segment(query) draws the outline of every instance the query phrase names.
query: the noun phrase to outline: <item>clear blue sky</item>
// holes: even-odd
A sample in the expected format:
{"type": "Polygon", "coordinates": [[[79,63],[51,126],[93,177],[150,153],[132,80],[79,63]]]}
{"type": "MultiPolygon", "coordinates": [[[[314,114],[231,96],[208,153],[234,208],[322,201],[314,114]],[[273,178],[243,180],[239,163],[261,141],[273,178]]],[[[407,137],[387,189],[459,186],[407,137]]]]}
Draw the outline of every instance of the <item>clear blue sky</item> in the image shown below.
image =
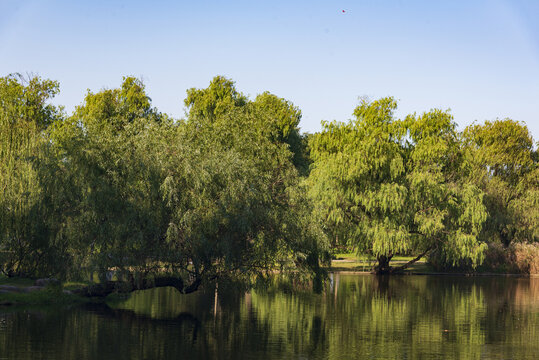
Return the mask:
{"type": "Polygon", "coordinates": [[[29,72],[60,81],[61,92],[56,101],[70,111],[81,102],[87,88],[96,91],[119,86],[123,75],[142,77],[155,106],[177,118],[184,115],[183,101],[187,87],[207,87],[212,77],[219,74],[234,79],[239,90],[253,97],[266,90],[291,101],[303,111],[302,130],[312,132],[319,130],[321,120],[348,120],[361,95],[373,98],[390,95],[400,100],[398,115],[438,108],[450,108],[461,128],[473,122],[507,117],[526,122],[535,140],[539,138],[539,1],[474,0],[460,1],[383,1],[375,0],[353,1],[113,1],[50,1],[0,0],[0,76],[15,72],[29,72]]]}

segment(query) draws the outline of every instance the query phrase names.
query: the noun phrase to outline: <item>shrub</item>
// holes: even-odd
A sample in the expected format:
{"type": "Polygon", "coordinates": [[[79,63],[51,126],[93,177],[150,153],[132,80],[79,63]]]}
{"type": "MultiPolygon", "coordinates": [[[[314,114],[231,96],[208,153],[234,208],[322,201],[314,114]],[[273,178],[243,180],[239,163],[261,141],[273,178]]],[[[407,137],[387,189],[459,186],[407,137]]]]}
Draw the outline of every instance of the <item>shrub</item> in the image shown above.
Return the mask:
{"type": "Polygon", "coordinates": [[[504,273],[537,274],[539,274],[539,243],[516,243],[506,247],[499,243],[490,243],[486,253],[486,259],[480,269],[484,271],[490,271],[504,273]]]}
{"type": "Polygon", "coordinates": [[[535,274],[539,274],[539,243],[520,243],[513,246],[513,255],[515,263],[518,268],[522,273],[535,274]]]}
{"type": "Polygon", "coordinates": [[[506,247],[499,242],[488,243],[488,248],[484,254],[484,262],[474,270],[469,261],[461,260],[455,264],[444,257],[442,253],[434,252],[429,255],[428,262],[436,271],[457,272],[488,272],[518,274],[539,274],[539,243],[514,243],[506,247]]]}

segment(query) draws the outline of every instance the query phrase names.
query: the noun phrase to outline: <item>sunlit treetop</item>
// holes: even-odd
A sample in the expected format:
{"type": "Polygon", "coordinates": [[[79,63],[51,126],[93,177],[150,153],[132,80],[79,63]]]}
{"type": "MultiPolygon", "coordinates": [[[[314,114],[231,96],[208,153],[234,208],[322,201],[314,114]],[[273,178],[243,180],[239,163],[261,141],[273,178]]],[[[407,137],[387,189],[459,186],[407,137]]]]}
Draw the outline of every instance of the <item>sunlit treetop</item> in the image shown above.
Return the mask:
{"type": "Polygon", "coordinates": [[[26,77],[20,74],[12,74],[5,77],[0,78],[0,106],[2,117],[4,121],[23,121],[35,123],[39,129],[43,129],[49,126],[59,115],[58,109],[48,102],[52,98],[59,93],[59,82],[41,78],[37,76],[30,76],[26,77]]]}
{"type": "Polygon", "coordinates": [[[120,88],[112,89],[105,89],[97,93],[89,91],[85,97],[83,104],[77,107],[73,117],[82,121],[87,125],[105,126],[110,125],[119,130],[136,119],[158,120],[163,116],[156,109],[151,107],[151,100],[145,91],[145,86],[141,80],[133,77],[124,77],[120,88]]]}
{"type": "Polygon", "coordinates": [[[188,109],[189,119],[202,118],[212,121],[219,115],[223,114],[235,106],[244,106],[247,102],[247,97],[236,90],[234,82],[222,76],[216,76],[210,83],[208,87],[204,89],[200,89],[192,88],[187,91],[187,96],[184,101],[185,105],[188,109]]]}

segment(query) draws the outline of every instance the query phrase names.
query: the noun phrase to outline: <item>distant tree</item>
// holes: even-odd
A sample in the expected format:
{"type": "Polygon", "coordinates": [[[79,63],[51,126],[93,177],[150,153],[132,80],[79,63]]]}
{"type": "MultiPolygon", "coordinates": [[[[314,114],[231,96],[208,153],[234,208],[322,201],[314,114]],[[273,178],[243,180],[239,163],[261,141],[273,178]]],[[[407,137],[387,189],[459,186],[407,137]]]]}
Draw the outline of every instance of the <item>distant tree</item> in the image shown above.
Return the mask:
{"type": "Polygon", "coordinates": [[[460,157],[454,123],[449,113],[433,110],[420,116],[412,115],[401,121],[394,118],[394,111],[398,105],[392,97],[370,102],[364,99],[354,111],[355,119],[347,123],[324,123],[322,132],[314,136],[311,145],[311,155],[314,162],[310,177],[311,192],[324,219],[345,230],[358,252],[371,254],[378,260],[377,273],[388,273],[399,271],[430,252],[439,251],[449,260],[455,262],[463,258],[469,259],[475,264],[480,263],[485,245],[478,241],[477,236],[486,217],[481,191],[471,184],[461,182],[456,171],[460,157]],[[418,255],[414,260],[398,268],[390,267],[389,260],[398,253],[418,255]]]}

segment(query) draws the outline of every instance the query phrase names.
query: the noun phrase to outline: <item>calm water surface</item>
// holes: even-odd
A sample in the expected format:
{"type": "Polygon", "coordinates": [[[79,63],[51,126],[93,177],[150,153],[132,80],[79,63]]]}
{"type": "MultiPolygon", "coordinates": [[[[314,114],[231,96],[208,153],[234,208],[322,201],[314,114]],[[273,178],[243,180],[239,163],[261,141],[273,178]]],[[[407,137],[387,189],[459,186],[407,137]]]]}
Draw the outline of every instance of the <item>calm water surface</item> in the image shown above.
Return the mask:
{"type": "Polygon", "coordinates": [[[246,293],[227,291],[221,287],[217,296],[214,290],[182,296],[169,287],[136,293],[125,302],[111,308],[104,305],[67,308],[18,309],[0,308],[0,359],[539,359],[539,278],[400,276],[388,278],[363,275],[341,275],[333,275],[331,286],[322,294],[278,290],[254,291],[246,293]]]}

